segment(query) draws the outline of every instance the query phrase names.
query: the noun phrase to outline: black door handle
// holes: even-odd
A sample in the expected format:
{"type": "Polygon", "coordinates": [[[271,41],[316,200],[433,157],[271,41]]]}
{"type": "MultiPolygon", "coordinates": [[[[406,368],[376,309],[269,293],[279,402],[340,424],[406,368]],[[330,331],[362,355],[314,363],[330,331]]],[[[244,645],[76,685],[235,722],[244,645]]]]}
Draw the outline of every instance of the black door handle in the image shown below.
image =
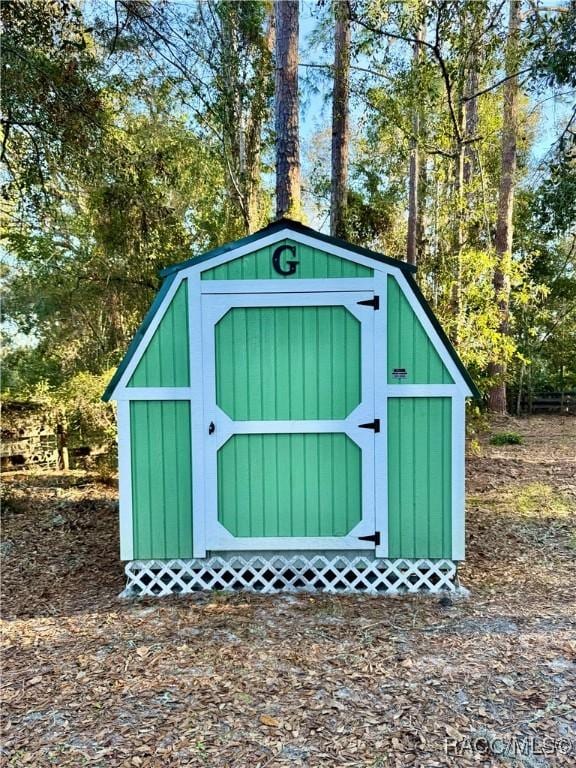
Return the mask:
{"type": "Polygon", "coordinates": [[[210,422],[209,426],[208,431],[209,434],[213,434],[215,431],[215,426],[214,422],[210,422]]]}

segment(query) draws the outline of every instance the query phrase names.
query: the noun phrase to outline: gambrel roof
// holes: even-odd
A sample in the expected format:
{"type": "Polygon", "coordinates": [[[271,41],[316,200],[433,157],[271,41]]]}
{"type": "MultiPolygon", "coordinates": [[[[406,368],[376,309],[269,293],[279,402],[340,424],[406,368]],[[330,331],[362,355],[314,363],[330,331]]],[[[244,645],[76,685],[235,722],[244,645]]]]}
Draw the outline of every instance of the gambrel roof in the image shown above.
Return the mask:
{"type": "Polygon", "coordinates": [[[138,349],[147,330],[180,272],[216,259],[221,263],[224,255],[229,254],[229,261],[241,257],[237,252],[240,248],[246,254],[246,247],[252,245],[257,249],[260,241],[264,239],[269,240],[271,236],[278,234],[278,240],[289,238],[291,234],[317,241],[320,249],[324,245],[349,253],[352,260],[355,255],[398,270],[402,273],[417,300],[453,361],[473,397],[480,398],[480,394],[477,388],[427,302],[414,278],[416,268],[409,264],[374,251],[319,232],[296,221],[288,219],[281,219],[248,236],[219,247],[185,261],[170,266],[160,271],[160,275],[164,279],[159,291],[136,333],[124,357],[103,395],[103,400],[108,401],[112,396],[124,372],[138,349]]]}
{"type": "Polygon", "coordinates": [[[170,266],[160,272],[160,276],[164,277],[185,268],[197,265],[239,248],[253,243],[257,245],[258,241],[277,232],[283,232],[287,230],[309,236],[321,242],[342,248],[353,254],[357,254],[400,269],[407,274],[416,272],[416,267],[384,255],[378,252],[354,245],[342,239],[326,235],[296,221],[285,218],[273,222],[260,230],[244,238],[226,244],[185,261],[170,266]]]}

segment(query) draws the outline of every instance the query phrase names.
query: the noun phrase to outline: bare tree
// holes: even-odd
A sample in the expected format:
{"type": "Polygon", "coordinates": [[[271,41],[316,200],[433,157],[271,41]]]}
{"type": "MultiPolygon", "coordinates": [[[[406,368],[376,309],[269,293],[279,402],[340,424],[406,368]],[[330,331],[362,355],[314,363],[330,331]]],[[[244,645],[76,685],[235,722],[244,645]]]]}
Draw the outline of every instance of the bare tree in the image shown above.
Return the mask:
{"type": "Polygon", "coordinates": [[[300,194],[299,119],[298,74],[299,0],[275,0],[276,34],[275,46],[276,66],[275,89],[276,169],[276,217],[300,218],[300,194]]]}
{"type": "Polygon", "coordinates": [[[330,231],[332,236],[346,237],[346,215],[347,209],[349,147],[350,139],[349,104],[350,83],[349,79],[351,56],[351,33],[350,10],[348,0],[335,0],[334,5],[335,27],[334,73],[332,115],[331,187],[330,231]]]}
{"type": "MultiPolygon", "coordinates": [[[[497,264],[494,271],[493,284],[495,299],[500,317],[499,332],[504,337],[509,333],[509,308],[510,286],[509,271],[513,238],[513,214],[517,157],[518,113],[519,86],[517,77],[520,41],[519,37],[521,14],[521,0],[510,0],[509,9],[508,40],[506,54],[506,74],[508,78],[504,84],[503,119],[501,154],[501,172],[495,242],[497,264]]],[[[507,413],[505,376],[506,364],[504,359],[491,361],[488,372],[495,382],[489,394],[489,409],[496,413],[507,413]]]]}

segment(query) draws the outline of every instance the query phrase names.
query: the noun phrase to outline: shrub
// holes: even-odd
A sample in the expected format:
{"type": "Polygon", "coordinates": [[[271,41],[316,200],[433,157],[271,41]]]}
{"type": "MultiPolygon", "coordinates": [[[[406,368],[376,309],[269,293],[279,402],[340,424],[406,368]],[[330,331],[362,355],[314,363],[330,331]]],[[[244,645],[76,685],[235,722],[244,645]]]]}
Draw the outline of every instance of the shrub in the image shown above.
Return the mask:
{"type": "Polygon", "coordinates": [[[497,433],[492,436],[489,441],[491,445],[519,445],[523,443],[523,439],[518,433],[510,432],[506,432],[502,433],[497,433]]]}

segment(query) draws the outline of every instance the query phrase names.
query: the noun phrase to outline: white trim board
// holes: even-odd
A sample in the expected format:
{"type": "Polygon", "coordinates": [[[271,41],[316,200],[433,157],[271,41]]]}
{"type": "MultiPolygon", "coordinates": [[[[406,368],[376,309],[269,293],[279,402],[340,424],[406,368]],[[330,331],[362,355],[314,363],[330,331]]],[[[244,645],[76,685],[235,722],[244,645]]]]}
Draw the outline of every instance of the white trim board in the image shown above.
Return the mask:
{"type": "Polygon", "coordinates": [[[126,401],[120,401],[117,406],[118,430],[119,492],[119,505],[120,519],[119,523],[120,555],[120,560],[132,560],[134,555],[133,532],[132,487],[132,467],[130,413],[130,403],[126,401]]]}
{"type": "MultiPolygon", "coordinates": [[[[200,272],[207,271],[248,254],[265,248],[283,240],[290,240],[330,254],[366,267],[375,270],[382,266],[388,266],[380,262],[376,258],[364,256],[337,245],[321,241],[316,238],[286,228],[262,238],[256,242],[248,243],[213,257],[208,260],[182,268],[181,272],[188,273],[192,270],[196,270],[200,272]]],[[[285,282],[279,280],[275,282],[285,282]]]]}
{"type": "MultiPolygon", "coordinates": [[[[217,323],[231,308],[240,308],[267,307],[271,308],[290,307],[323,306],[343,306],[361,322],[368,316],[375,314],[372,307],[359,305],[358,302],[371,299],[374,295],[373,290],[367,291],[356,291],[345,290],[338,292],[302,293],[295,291],[287,293],[216,294],[202,294],[203,320],[209,323],[217,323]]],[[[205,339],[205,345],[210,345],[209,340],[205,339]]]]}
{"type": "MultiPolygon", "coordinates": [[[[140,389],[127,386],[130,379],[148,347],[170,304],[182,282],[187,278],[183,273],[175,277],[167,292],[151,320],[137,347],[127,365],[110,397],[111,400],[130,399],[140,399],[131,395],[131,390],[140,389]]],[[[190,321],[188,327],[189,337],[191,334],[190,321]]]]}
{"type": "Polygon", "coordinates": [[[190,403],[192,465],[192,515],[193,549],[194,557],[206,557],[205,535],[206,518],[205,511],[204,463],[202,439],[204,424],[204,406],[202,373],[203,367],[203,356],[202,311],[199,274],[190,275],[188,286],[189,316],[189,352],[191,396],[190,403]]]}
{"type": "Polygon", "coordinates": [[[452,429],[451,454],[452,500],[451,516],[452,520],[452,545],[451,560],[464,560],[465,556],[465,396],[456,394],[452,399],[452,409],[451,413],[452,429]]]}
{"type": "Polygon", "coordinates": [[[302,293],[311,292],[315,293],[328,292],[374,290],[374,277],[369,278],[328,278],[306,279],[293,278],[284,280],[265,279],[211,280],[200,280],[200,289],[202,294],[216,294],[269,293],[302,293]]]}
{"type": "Polygon", "coordinates": [[[404,397],[451,397],[461,394],[461,388],[455,384],[438,384],[434,385],[422,384],[407,384],[396,383],[387,385],[387,397],[391,398],[404,397]]]}
{"type": "Polygon", "coordinates": [[[453,379],[460,392],[466,396],[472,396],[472,393],[452,357],[447,347],[440,337],[433,325],[424,309],[415,295],[413,290],[402,273],[400,272],[394,275],[400,288],[440,357],[453,379]]]}
{"type": "Polygon", "coordinates": [[[389,548],[388,523],[388,411],[387,400],[389,387],[387,383],[388,356],[387,349],[387,274],[375,271],[374,288],[375,294],[380,295],[380,310],[374,313],[374,374],[375,378],[374,395],[374,412],[376,417],[380,419],[380,433],[375,435],[375,465],[378,469],[375,473],[375,531],[380,532],[381,539],[379,545],[375,547],[375,557],[387,557],[389,548]]]}
{"type": "MultiPolygon", "coordinates": [[[[211,551],[230,549],[294,549],[314,547],[337,549],[363,548],[365,544],[353,536],[313,538],[309,537],[271,538],[253,537],[233,537],[218,521],[218,498],[217,493],[218,451],[233,434],[327,433],[343,433],[356,443],[362,451],[362,520],[357,527],[358,535],[372,535],[375,531],[374,508],[375,469],[374,456],[375,433],[358,425],[374,420],[374,309],[356,302],[372,298],[373,292],[342,292],[336,293],[224,294],[203,294],[202,299],[202,313],[204,402],[204,421],[201,438],[197,440],[204,454],[204,484],[205,533],[204,548],[211,551]],[[339,306],[344,307],[360,320],[362,385],[361,402],[346,419],[323,420],[257,421],[234,421],[216,404],[216,356],[214,330],[218,321],[233,307],[252,308],[266,307],[339,306]]],[[[369,542],[367,548],[374,548],[374,544],[369,542]]]]}
{"type": "Polygon", "coordinates": [[[190,387],[180,387],[176,388],[170,387],[124,387],[118,394],[116,398],[118,401],[141,400],[186,400],[190,399],[193,391],[190,387]]]}

